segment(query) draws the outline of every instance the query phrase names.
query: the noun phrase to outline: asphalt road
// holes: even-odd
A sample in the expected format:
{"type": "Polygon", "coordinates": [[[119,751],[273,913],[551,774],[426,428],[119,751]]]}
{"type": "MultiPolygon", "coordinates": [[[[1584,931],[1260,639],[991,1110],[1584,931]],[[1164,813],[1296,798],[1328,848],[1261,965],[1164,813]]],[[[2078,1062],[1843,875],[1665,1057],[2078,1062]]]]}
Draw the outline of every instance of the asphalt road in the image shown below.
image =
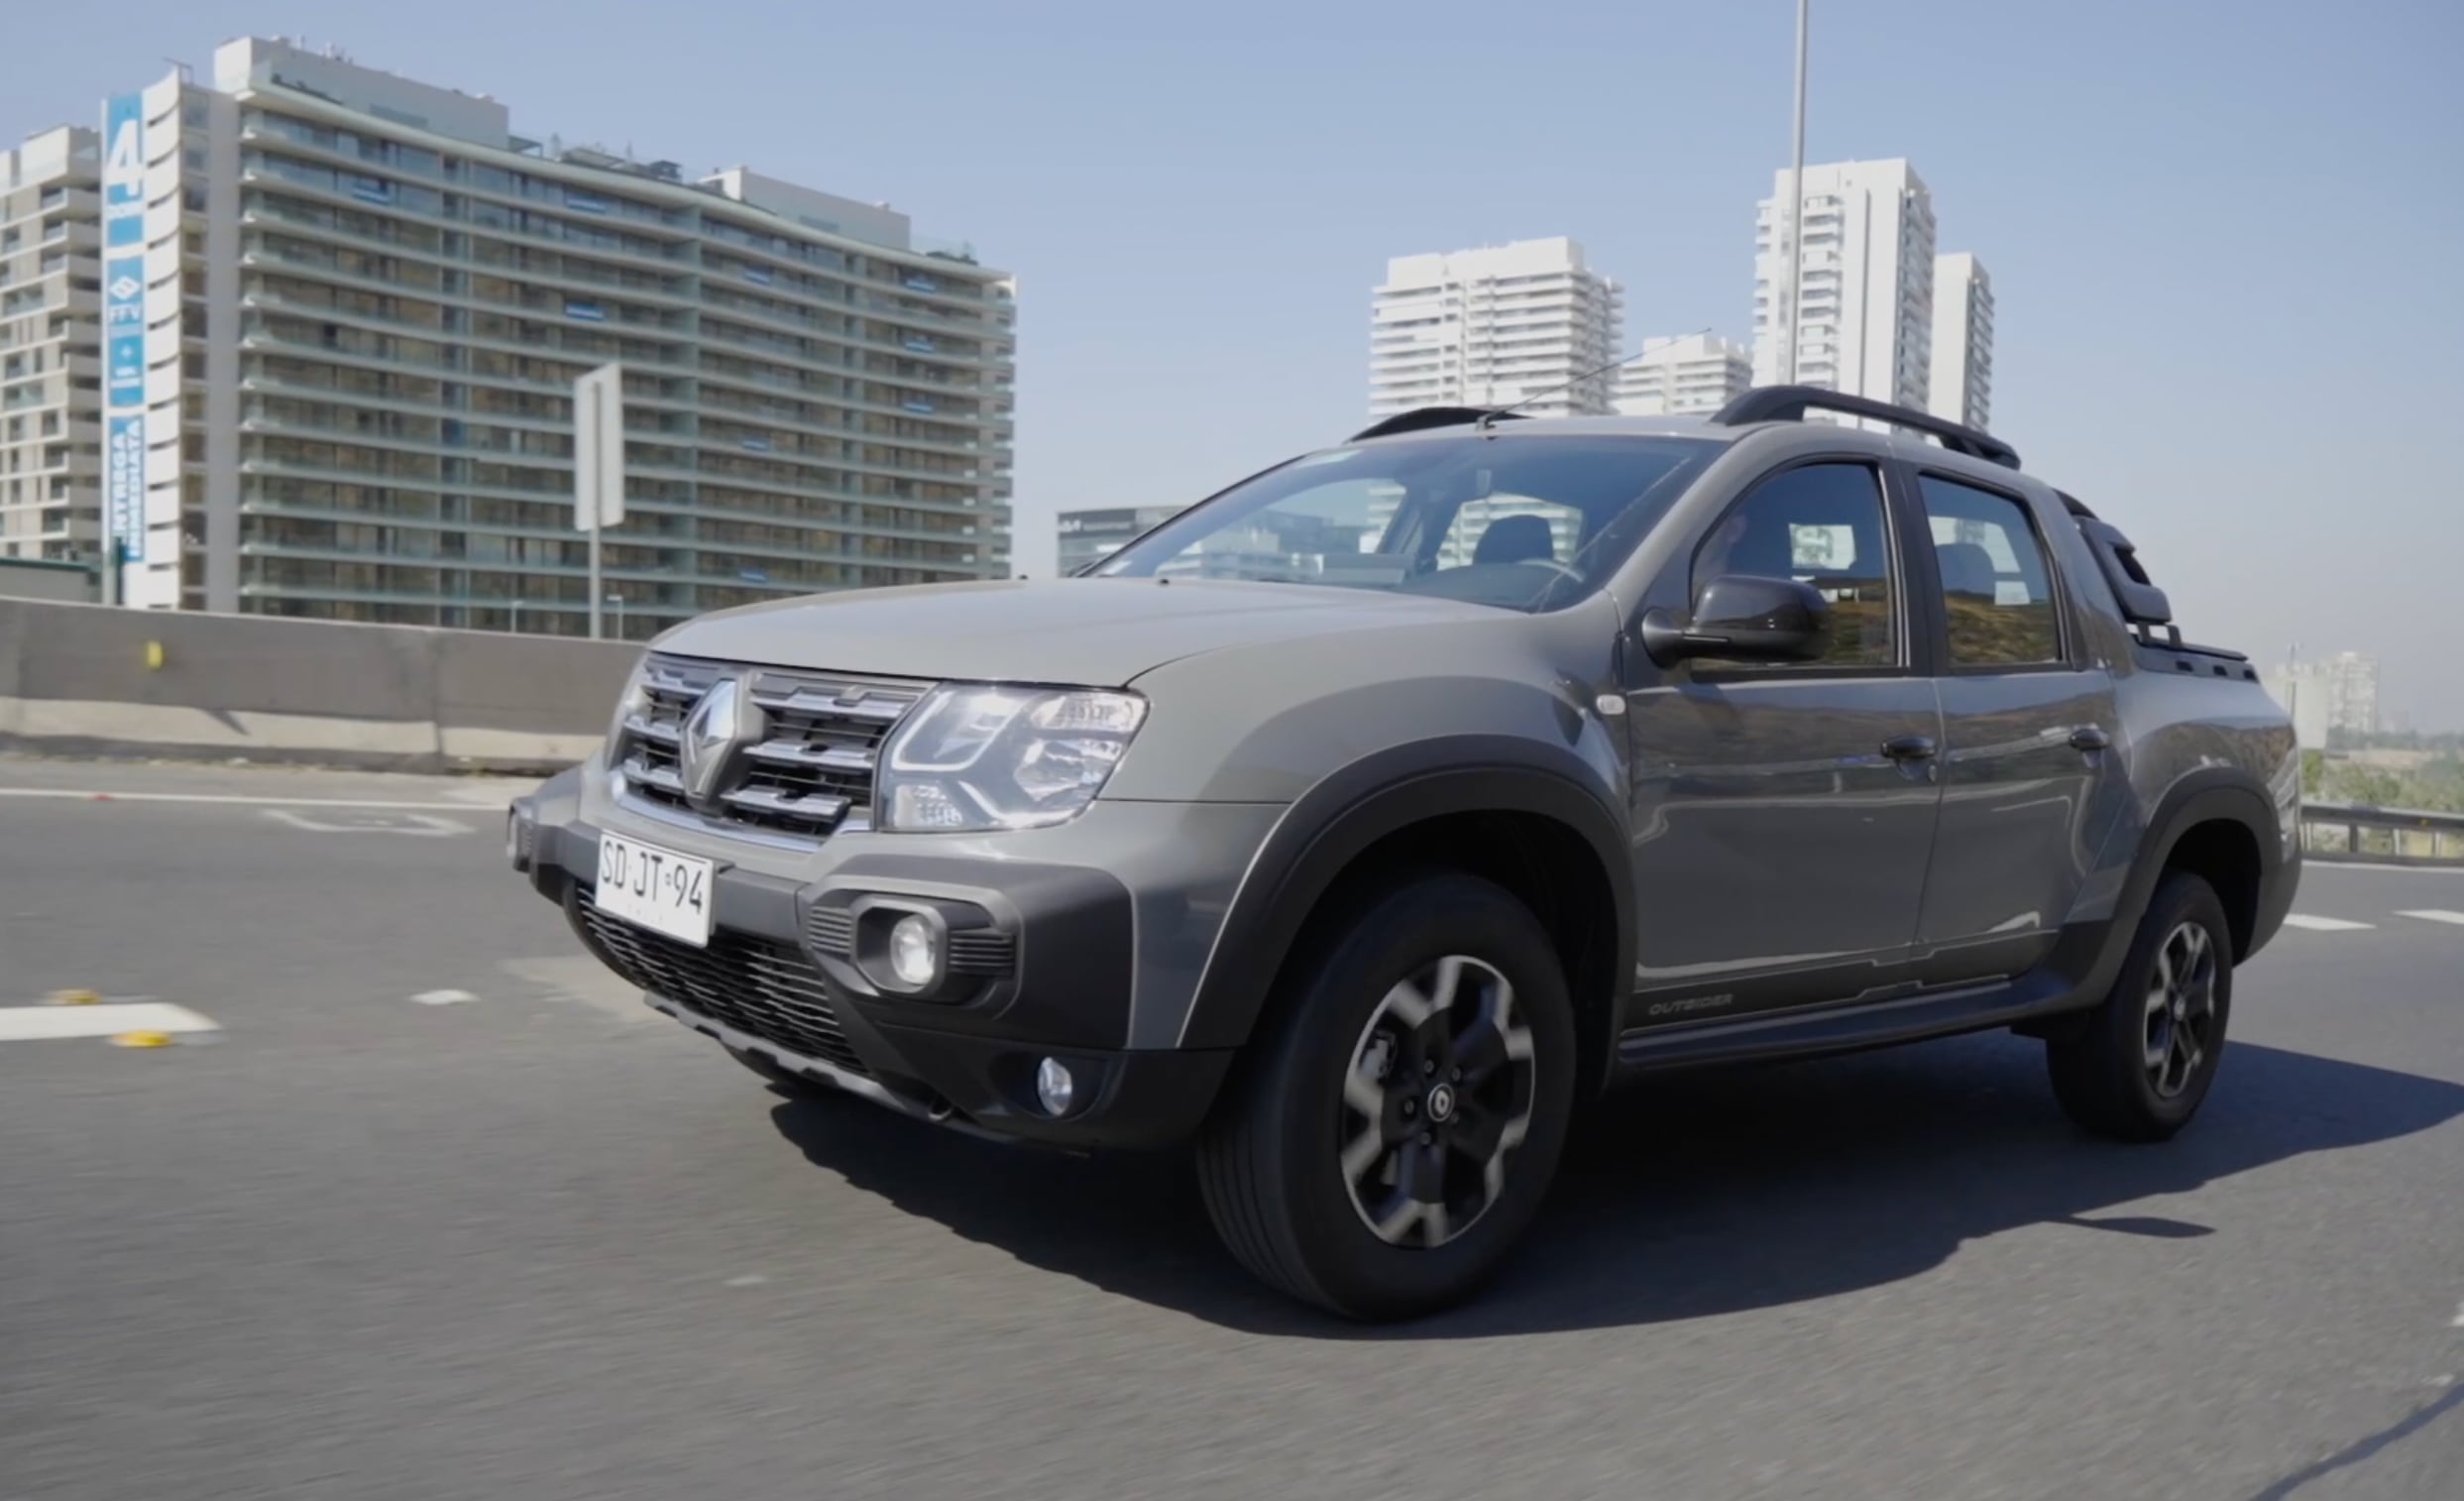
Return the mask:
{"type": "Polygon", "coordinates": [[[0,1041],[0,1498],[258,1498],[1317,1497],[2431,1498],[2464,1494],[2464,925],[2400,913],[2464,909],[2464,876],[2312,867],[2298,910],[2367,927],[2292,930],[2239,977],[2233,1048],[2202,1120],[2170,1147],[2127,1149],[2081,1139],[2054,1109],[2036,1046],[2001,1036],[1666,1084],[1624,1104],[1563,1179],[1529,1255],[1477,1307],[1399,1331],[1332,1326],[1256,1290],[1218,1249],[1178,1164],[1049,1156],[933,1131],[850,1101],[791,1103],[605,979],[500,860],[496,786],[399,778],[0,761],[0,1008],[72,987],[186,1006],[219,1026],[208,1043],[129,1050],[95,1038],[0,1041]]]}

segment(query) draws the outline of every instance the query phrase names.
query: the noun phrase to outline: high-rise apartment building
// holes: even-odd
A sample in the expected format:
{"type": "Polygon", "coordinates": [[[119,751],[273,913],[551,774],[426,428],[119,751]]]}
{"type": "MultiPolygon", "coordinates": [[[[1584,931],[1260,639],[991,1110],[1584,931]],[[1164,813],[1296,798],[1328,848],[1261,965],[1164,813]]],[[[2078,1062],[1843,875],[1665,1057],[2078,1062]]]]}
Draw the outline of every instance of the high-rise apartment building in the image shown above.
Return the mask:
{"type": "Polygon", "coordinates": [[[1790,381],[1787,355],[1792,337],[1798,352],[1794,382],[1900,404],[1927,407],[1932,360],[1935,220],[1929,191],[1906,160],[1831,164],[1806,167],[1801,191],[1802,275],[1794,294],[1789,293],[1788,170],[1775,173],[1774,194],[1759,204],[1756,237],[1753,379],[1758,386],[1790,381]]]}
{"type": "Polygon", "coordinates": [[[1587,268],[1579,243],[1563,237],[1447,253],[1390,259],[1386,282],[1373,295],[1370,410],[1376,417],[1431,404],[1516,405],[1531,415],[1605,414],[1612,410],[1613,373],[1603,369],[1618,357],[1623,336],[1623,291],[1618,283],[1587,268]]]}
{"type": "Polygon", "coordinates": [[[100,229],[98,144],[93,130],[62,126],[31,137],[15,151],[0,151],[0,559],[66,561],[91,557],[99,547],[101,375],[98,354],[101,288],[98,249],[100,229]]]}
{"type": "Polygon", "coordinates": [[[1751,352],[1746,346],[1708,333],[1645,339],[1639,356],[1619,369],[1615,387],[1614,409],[1624,415],[1681,415],[1714,413],[1752,384],[1751,352]]]}
{"type": "Polygon", "coordinates": [[[1984,431],[1989,428],[1992,365],[1994,303],[1989,275],[1973,253],[1954,253],[1935,257],[1932,306],[1931,371],[1928,383],[1933,413],[1984,431]]]}
{"type": "Polygon", "coordinates": [[[2327,657],[2289,661],[2269,671],[2267,684],[2271,693],[2294,720],[2299,744],[2311,749],[2323,749],[2332,735],[2366,736],[2380,729],[2378,660],[2372,654],[2349,651],[2327,657]]]}
{"type": "Polygon", "coordinates": [[[103,162],[106,508],[129,556],[118,583],[130,605],[579,634],[590,611],[583,539],[573,528],[574,380],[605,363],[622,366],[626,519],[607,535],[604,585],[635,637],[712,608],[839,587],[1007,576],[1013,436],[1014,288],[961,248],[927,248],[900,214],[741,171],[691,180],[674,165],[514,135],[504,103],[395,76],[279,40],[249,39],[219,49],[208,85],[177,72],[105,104],[103,162]]]}

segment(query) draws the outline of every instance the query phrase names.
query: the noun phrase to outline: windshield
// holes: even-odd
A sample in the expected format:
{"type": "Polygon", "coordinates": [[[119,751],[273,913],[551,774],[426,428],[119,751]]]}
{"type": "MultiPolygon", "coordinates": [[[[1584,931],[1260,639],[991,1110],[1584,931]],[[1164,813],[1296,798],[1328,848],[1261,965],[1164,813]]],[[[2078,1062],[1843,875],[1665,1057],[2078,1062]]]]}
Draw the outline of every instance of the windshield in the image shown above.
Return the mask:
{"type": "Polygon", "coordinates": [[[1722,446],[1715,441],[1660,435],[1546,435],[1509,431],[1490,436],[1456,435],[1375,443],[1309,454],[1225,492],[1119,551],[1093,572],[1101,576],[1164,576],[1323,585],[1440,597],[1528,612],[1558,610],[1588,595],[1625,556],[1722,446]]]}

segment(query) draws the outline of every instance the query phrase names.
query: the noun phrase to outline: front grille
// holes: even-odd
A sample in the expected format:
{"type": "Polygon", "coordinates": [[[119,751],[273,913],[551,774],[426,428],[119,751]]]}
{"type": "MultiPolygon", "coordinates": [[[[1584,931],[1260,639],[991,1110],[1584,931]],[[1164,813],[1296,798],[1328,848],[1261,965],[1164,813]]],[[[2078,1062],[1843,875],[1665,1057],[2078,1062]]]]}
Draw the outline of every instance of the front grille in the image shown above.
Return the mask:
{"type": "Polygon", "coordinates": [[[654,804],[703,814],[719,822],[812,838],[870,827],[876,756],[887,735],[932,685],[913,682],[786,671],[654,656],[644,664],[648,708],[618,729],[615,754],[634,794],[654,804]],[[760,732],[751,743],[733,749],[703,808],[695,809],[688,797],[680,757],[684,722],[718,683],[732,674],[759,711],[760,732]]]}
{"type": "Polygon", "coordinates": [[[576,887],[577,914],[597,948],[629,983],[690,1007],[719,1022],[801,1055],[826,1061],[860,1077],[870,1074],[845,1040],[817,970],[795,946],[737,933],[715,932],[708,947],[699,949],[600,912],[589,889],[576,887]]]}

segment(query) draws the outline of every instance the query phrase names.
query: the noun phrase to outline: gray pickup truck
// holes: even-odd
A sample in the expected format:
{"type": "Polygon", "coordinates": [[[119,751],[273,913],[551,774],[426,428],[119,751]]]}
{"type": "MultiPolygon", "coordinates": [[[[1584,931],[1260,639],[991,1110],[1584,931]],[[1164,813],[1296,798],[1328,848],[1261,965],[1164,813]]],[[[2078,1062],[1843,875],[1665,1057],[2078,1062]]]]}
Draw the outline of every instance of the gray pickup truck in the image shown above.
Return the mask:
{"type": "Polygon", "coordinates": [[[604,750],[511,809],[508,857],[604,963],[782,1089],[833,1088],[950,1127],[1081,1148],[1193,1147],[1211,1215],[1239,1260],[1282,1290],[1357,1319],[1409,1318],[1464,1298],[1501,1264],[1533,1219],[1584,1102],[1660,1068],[1845,1051],[1999,1027],[2044,1040],[2058,1103],[2087,1130],[2138,1142],[2170,1137],[2198,1109],[2222,1057],[2234,971],[2276,934],[2297,884],[2298,752],[2292,728],[2239,654],[2185,644],[2122,533],[2021,470],[2006,443],[1922,413],[1799,387],[1753,390],[1709,420],[1550,419],[1453,407],[1409,412],[1226,489],[1075,578],[898,589],[800,600],[701,617],[653,641],[616,708],[604,750]]]}

